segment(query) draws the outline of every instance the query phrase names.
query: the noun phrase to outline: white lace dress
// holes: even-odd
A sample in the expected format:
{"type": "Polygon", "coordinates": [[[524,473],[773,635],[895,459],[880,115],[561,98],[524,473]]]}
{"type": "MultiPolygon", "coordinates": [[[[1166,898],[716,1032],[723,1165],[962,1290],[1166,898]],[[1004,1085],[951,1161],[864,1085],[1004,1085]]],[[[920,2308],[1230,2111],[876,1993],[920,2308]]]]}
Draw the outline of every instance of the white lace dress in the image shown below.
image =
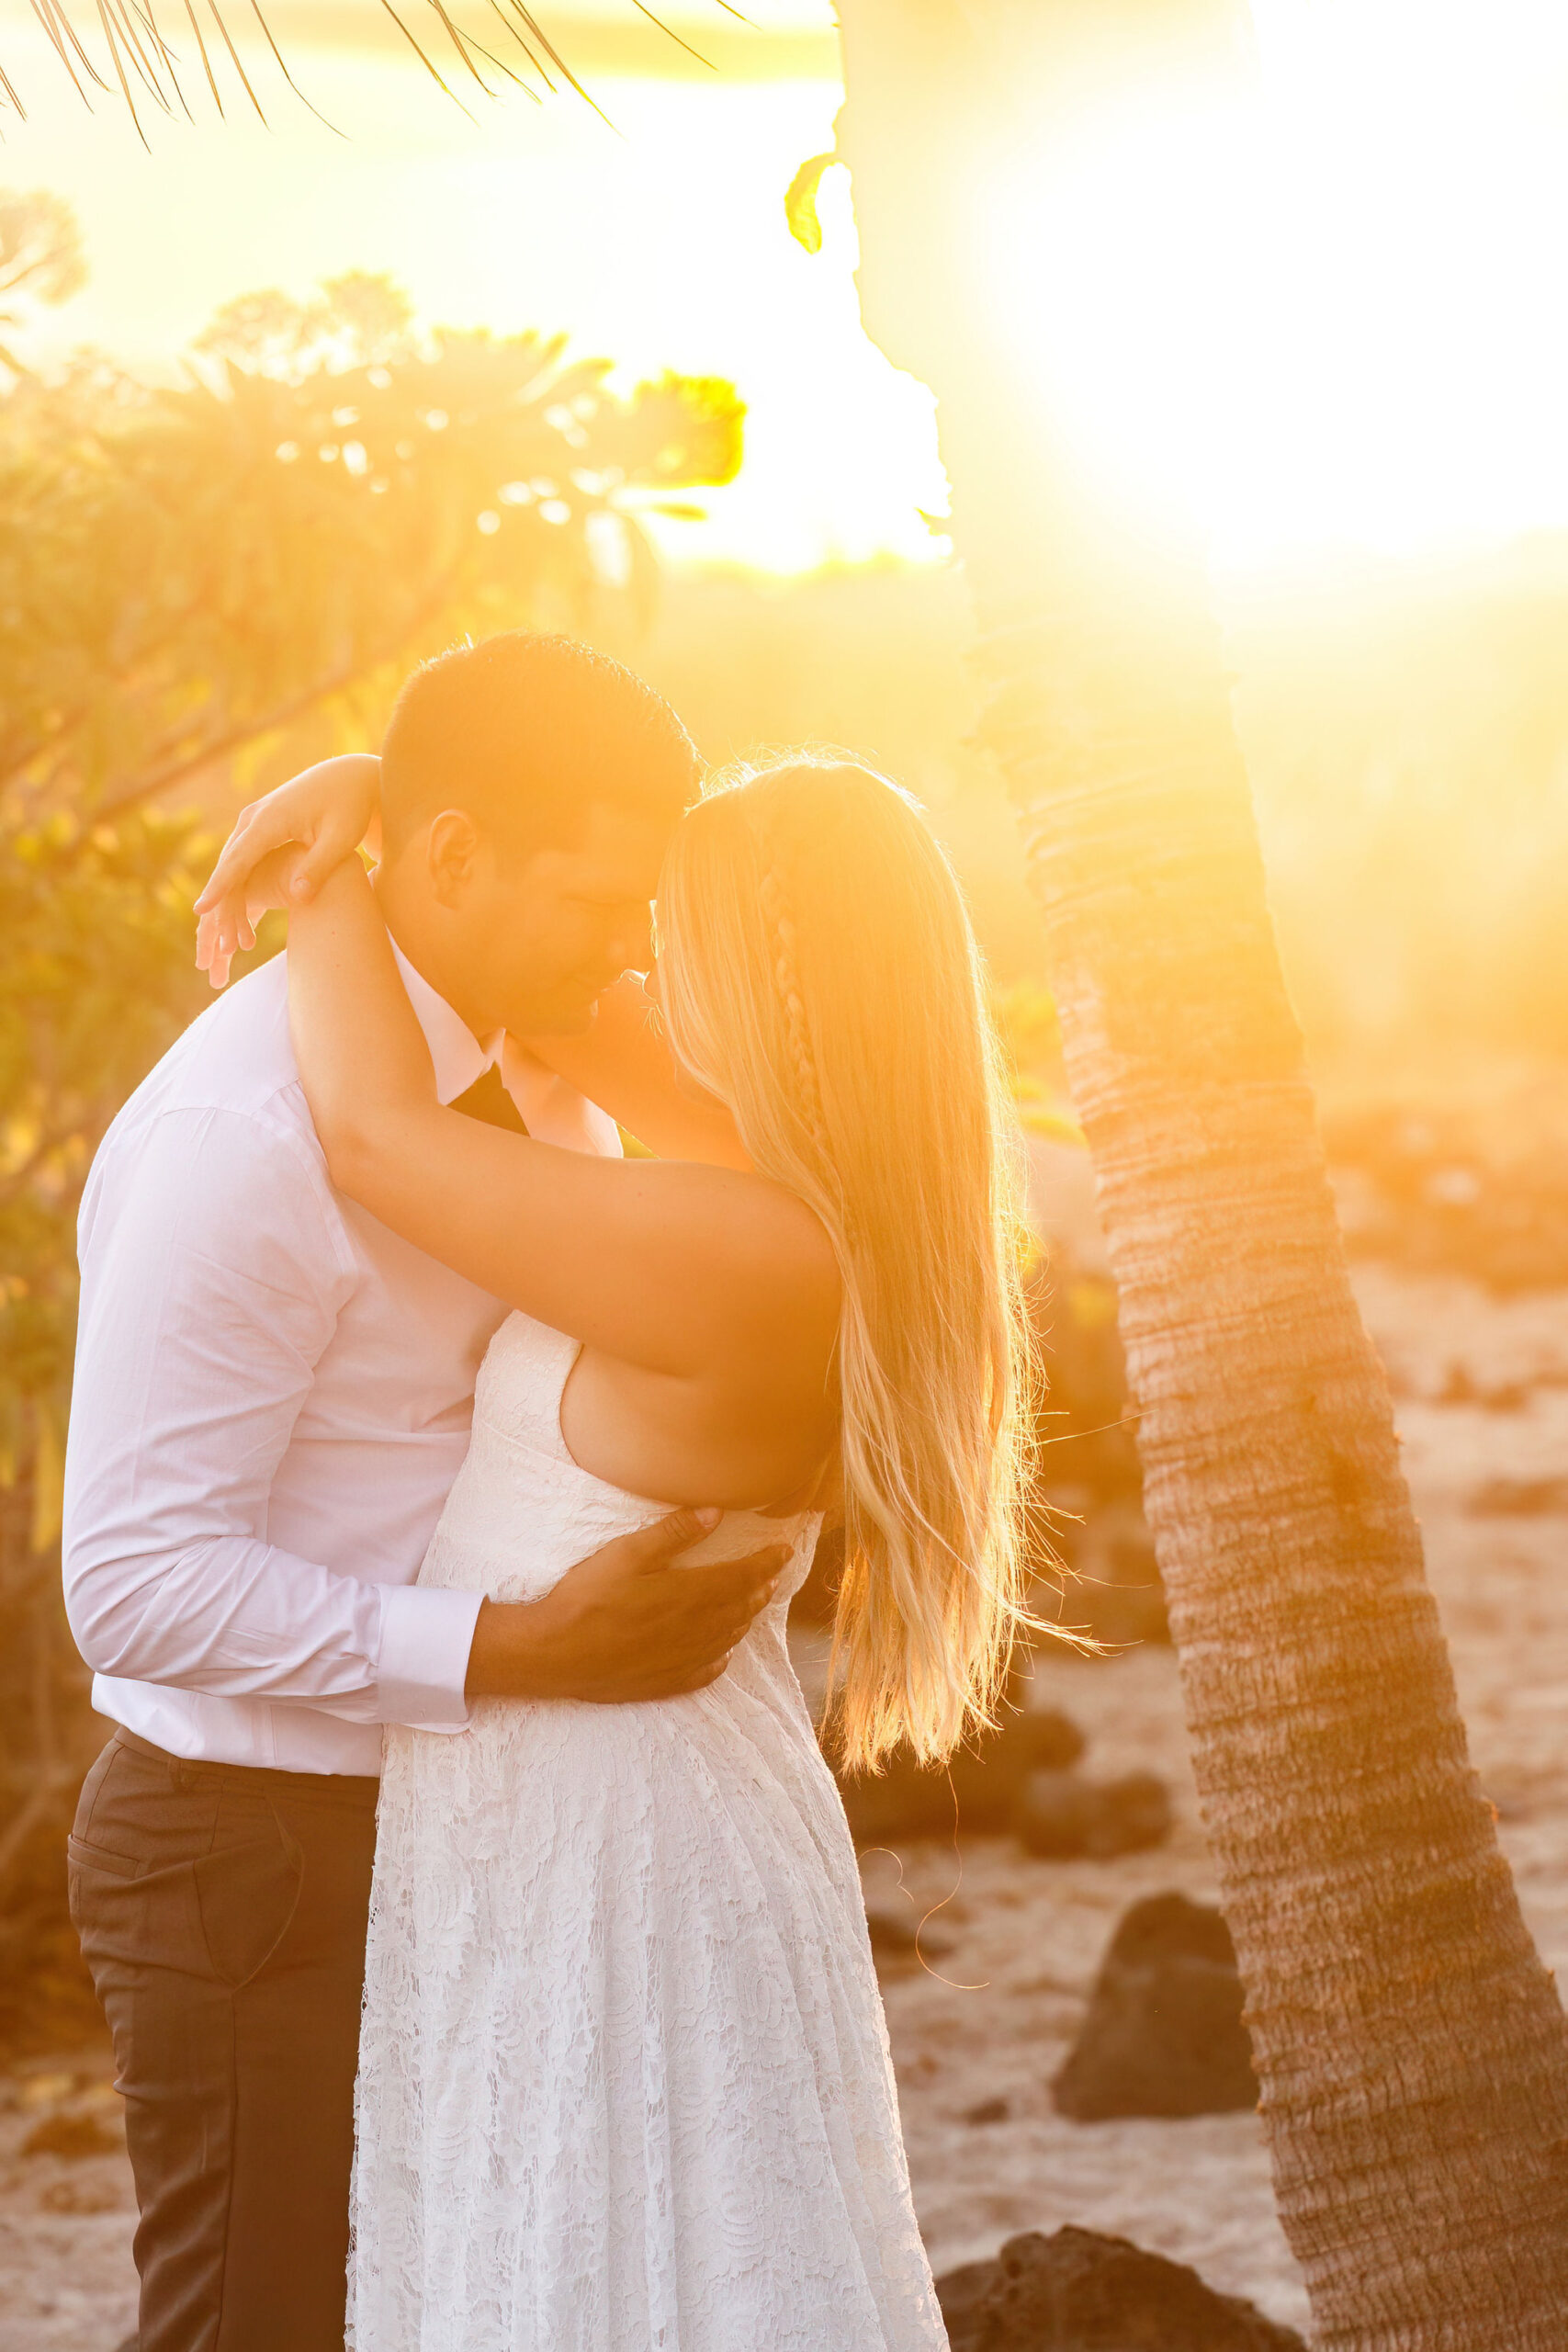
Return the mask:
{"type": "MultiPolygon", "coordinates": [[[[808,1567],[816,1523],[801,1520],[782,1588],[716,1685],[658,1704],[482,1702],[461,1735],[389,1732],[380,1808],[359,2077],[348,2340],[356,2352],[940,2352],[947,2344],[911,2205],[885,2029],[852,1841],[785,1650],[786,1599],[808,1567]]],[[[544,1592],[574,1561],[664,1510],[607,1485],[573,1463],[560,1436],[559,1402],[576,1344],[516,1315],[495,1338],[479,1380],[471,1449],[426,1558],[421,1581],[522,1600],[544,1592]]],[[[779,1522],[731,1513],[702,1547],[702,1557],[737,1555],[779,1536],[779,1522]]]]}

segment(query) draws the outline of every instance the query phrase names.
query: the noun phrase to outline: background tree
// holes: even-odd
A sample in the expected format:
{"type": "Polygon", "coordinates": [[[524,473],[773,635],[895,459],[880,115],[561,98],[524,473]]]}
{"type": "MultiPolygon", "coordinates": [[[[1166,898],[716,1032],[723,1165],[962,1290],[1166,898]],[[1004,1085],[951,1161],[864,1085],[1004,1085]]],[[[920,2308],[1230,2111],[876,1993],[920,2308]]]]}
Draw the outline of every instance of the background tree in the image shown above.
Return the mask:
{"type": "MultiPolygon", "coordinates": [[[[76,1297],[74,1225],[81,1182],[107,1119],[206,997],[192,966],[191,899],[207,850],[197,818],[164,813],[197,798],[222,809],[256,773],[373,733],[403,669],[468,630],[580,623],[609,599],[646,608],[657,569],[640,518],[650,508],[690,513],[680,493],[731,478],[740,462],[742,409],[728,384],[670,375],[622,397],[608,388],[609,362],[573,360],[560,337],[416,331],[401,293],[384,279],[349,276],[302,305],[273,292],[231,303],[203,336],[182,384],[163,387],[87,358],[48,381],[21,370],[0,398],[0,2036],[17,2028],[6,1998],[75,2003],[84,1984],[63,1910],[62,1829],[94,1735],[59,1595],[60,1487],[76,1297]]],[[[73,252],[66,225],[51,219],[56,257],[73,252]]]]}
{"type": "MultiPolygon", "coordinates": [[[[53,191],[37,191],[28,194],[0,188],[0,329],[11,329],[22,322],[34,304],[58,306],[69,300],[85,281],[86,271],[78,226],[70,206],[53,191]]],[[[7,344],[0,341],[0,367],[17,375],[31,372],[7,344]]]]}

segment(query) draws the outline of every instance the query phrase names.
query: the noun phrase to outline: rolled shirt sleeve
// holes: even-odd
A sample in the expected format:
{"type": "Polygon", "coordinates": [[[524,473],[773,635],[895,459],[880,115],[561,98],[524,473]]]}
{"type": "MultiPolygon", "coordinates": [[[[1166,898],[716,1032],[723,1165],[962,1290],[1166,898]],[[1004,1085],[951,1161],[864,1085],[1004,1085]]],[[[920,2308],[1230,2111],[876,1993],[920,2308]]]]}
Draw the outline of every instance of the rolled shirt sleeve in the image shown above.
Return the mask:
{"type": "Polygon", "coordinates": [[[112,1209],[94,1186],[83,1216],[83,1306],[67,1463],[64,1570],[67,1615],[85,1658],[99,1675],[218,1696],[302,1703],[353,1721],[455,1729],[468,1719],[462,1687],[481,1595],[358,1580],[283,1549],[267,1539],[269,1492],[356,1273],[323,1173],[301,1140],[244,1110],[171,1106],[139,1137],[135,1161],[114,1165],[112,1209]]]}

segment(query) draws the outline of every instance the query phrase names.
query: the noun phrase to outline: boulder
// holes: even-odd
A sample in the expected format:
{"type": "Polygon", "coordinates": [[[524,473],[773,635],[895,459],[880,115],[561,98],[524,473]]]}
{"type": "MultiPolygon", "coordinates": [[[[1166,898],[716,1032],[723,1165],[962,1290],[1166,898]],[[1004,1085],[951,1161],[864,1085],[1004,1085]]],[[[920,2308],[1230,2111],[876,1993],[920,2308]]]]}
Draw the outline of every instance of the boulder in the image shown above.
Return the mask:
{"type": "Polygon", "coordinates": [[[963,1833],[1004,1832],[1010,1827],[1019,1788],[1031,1773],[1040,1769],[1061,1770],[1075,1762],[1084,1750],[1083,1735],[1069,1718],[1055,1710],[1008,1707],[998,1728],[955,1752],[947,1767],[921,1768],[907,1751],[897,1752],[886,1770],[878,1775],[841,1776],[840,1786],[850,1826],[858,1846],[925,1837],[953,1838],[955,1827],[963,1833]]]}
{"type": "Polygon", "coordinates": [[[1089,1521],[1074,1563],[1076,1572],[1065,1589],[1061,1613],[1114,1653],[1146,1643],[1169,1645],[1171,1638],[1164,1590],[1153,1544],[1141,1513],[1130,1514],[1123,1506],[1089,1521]]]}
{"type": "Polygon", "coordinates": [[[1466,1507],[1473,1516],[1524,1517],[1568,1513],[1568,1477],[1551,1476],[1536,1478],[1492,1477],[1472,1495],[1466,1507]]]}
{"type": "Polygon", "coordinates": [[[1007,2241],[995,2262],[965,2264],[935,2282],[953,2352],[1308,2352],[1297,2333],[1265,2317],[1249,2301],[1216,2293],[1192,2270],[1121,2239],[1067,2226],[1048,2236],[1032,2233],[1007,2241]]]}
{"type": "Polygon", "coordinates": [[[1251,2109],[1259,2095],[1243,2012],[1243,1994],[1228,1929],[1220,1912],[1168,1892],[1134,1904],[1119,1924],[1108,1949],[1077,2042],[1054,2082],[1052,2094],[1058,2111],[1078,2121],[1127,2117],[1177,2118],[1251,2109]]]}
{"type": "Polygon", "coordinates": [[[925,1929],[925,1921],[912,1912],[899,1913],[882,1905],[867,1905],[867,1928],[874,1962],[878,1963],[909,1962],[917,1964],[944,1956],[953,1950],[953,1939],[938,1930],[925,1929]]]}
{"type": "Polygon", "coordinates": [[[76,2162],[107,2154],[123,2153],[125,2143],[122,2131],[116,2130],[91,2112],[56,2112],[36,2124],[22,2143],[20,2152],[24,2157],[47,2154],[76,2162]]]}
{"type": "Polygon", "coordinates": [[[1166,1784],[1153,1772],[1138,1771],[1111,1781],[1095,1783],[1066,1770],[1032,1771],[1018,1789],[1010,1825],[1028,1851],[1041,1858],[1057,1859],[1086,1856],[1102,1860],[1156,1846],[1169,1834],[1173,1813],[1166,1784]]]}

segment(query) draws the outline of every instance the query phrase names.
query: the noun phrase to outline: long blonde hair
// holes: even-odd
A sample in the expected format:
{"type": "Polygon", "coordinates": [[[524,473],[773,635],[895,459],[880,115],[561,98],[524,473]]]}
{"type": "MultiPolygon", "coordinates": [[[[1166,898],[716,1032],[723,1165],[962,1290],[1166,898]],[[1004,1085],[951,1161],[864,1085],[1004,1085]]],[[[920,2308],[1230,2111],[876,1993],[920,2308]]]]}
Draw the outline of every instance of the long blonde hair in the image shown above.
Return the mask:
{"type": "Polygon", "coordinates": [[[847,1549],[834,1632],[834,1724],[846,1762],[874,1769],[904,1737],[924,1761],[945,1756],[971,1726],[991,1720],[1023,1612],[1021,1508],[1031,1362],[1021,1291],[1020,1143],[988,1013],[981,967],[958,883],[915,802],[897,786],[856,764],[805,758],[715,787],[680,825],[660,886],[660,991],[673,1052],[730,1109],[754,1166],[806,1200],[830,1236],[843,1283],[838,1353],[847,1549]]]}

